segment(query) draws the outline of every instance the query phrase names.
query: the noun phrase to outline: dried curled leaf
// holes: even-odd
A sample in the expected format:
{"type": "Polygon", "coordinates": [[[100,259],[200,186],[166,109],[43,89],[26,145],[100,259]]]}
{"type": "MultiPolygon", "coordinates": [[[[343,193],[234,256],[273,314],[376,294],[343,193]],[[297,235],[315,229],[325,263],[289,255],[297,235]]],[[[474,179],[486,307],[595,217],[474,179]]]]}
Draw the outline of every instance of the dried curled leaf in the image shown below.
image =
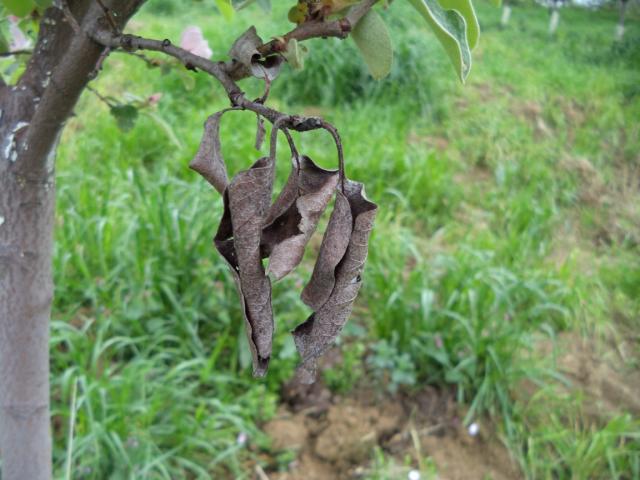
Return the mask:
{"type": "Polygon", "coordinates": [[[279,280],[292,271],[302,260],[305,248],[316,228],[319,220],[332,197],[338,181],[338,172],[326,170],[319,167],[307,156],[292,159],[294,167],[282,192],[276,200],[270,211],[263,234],[262,244],[263,256],[269,256],[270,260],[267,273],[273,276],[274,280],[279,280]]]}
{"type": "Polygon", "coordinates": [[[223,194],[229,182],[225,164],[221,153],[220,130],[220,123],[222,115],[228,111],[228,108],[208,117],[204,125],[204,131],[198,151],[192,161],[190,162],[189,167],[204,177],[219,192],[223,194]]]}
{"type": "Polygon", "coordinates": [[[283,62],[283,58],[277,55],[273,55],[261,60],[261,55],[258,49],[263,43],[261,39],[257,34],[255,27],[251,26],[248,30],[241,35],[234,43],[229,52],[230,57],[241,64],[254,76],[258,78],[267,79],[270,81],[276,78],[280,71],[283,62]]]}
{"type": "Polygon", "coordinates": [[[269,158],[260,158],[250,169],[238,173],[231,181],[224,193],[224,214],[214,241],[216,247],[231,267],[241,297],[249,343],[253,358],[253,372],[255,376],[265,376],[271,354],[274,325],[271,303],[271,285],[262,265],[260,247],[262,229],[269,207],[274,176],[274,160],[269,158]]]}
{"type": "Polygon", "coordinates": [[[336,268],[344,256],[350,241],[353,225],[353,219],[350,205],[347,197],[340,192],[337,192],[334,208],[322,241],[319,254],[310,280],[303,290],[301,297],[304,303],[317,312],[328,300],[334,288],[336,280],[336,268]]]}
{"type": "MultiPolygon", "coordinates": [[[[354,302],[361,285],[361,277],[368,251],[368,241],[377,210],[377,205],[365,198],[362,183],[347,181],[344,188],[344,193],[337,191],[336,206],[340,197],[347,201],[353,221],[349,242],[345,253],[335,271],[335,283],[328,300],[304,322],[293,331],[296,347],[302,358],[302,363],[298,370],[298,378],[303,383],[311,383],[315,381],[317,359],[327,350],[341,331],[349,316],[354,302]]],[[[324,243],[330,239],[325,235],[324,243]]],[[[347,217],[342,213],[342,218],[347,217]]]]}

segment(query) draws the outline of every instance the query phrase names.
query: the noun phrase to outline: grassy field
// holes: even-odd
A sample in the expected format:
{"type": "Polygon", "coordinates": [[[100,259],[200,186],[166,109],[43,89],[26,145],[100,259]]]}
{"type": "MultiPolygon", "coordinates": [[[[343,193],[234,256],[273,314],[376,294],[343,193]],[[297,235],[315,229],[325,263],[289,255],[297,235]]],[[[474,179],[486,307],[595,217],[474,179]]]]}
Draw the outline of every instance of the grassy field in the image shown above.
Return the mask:
{"type": "MultiPolygon", "coordinates": [[[[459,85],[442,49],[400,1],[386,14],[397,50],[391,77],[379,83],[370,79],[350,42],[314,41],[303,72],[286,71],[275,85],[269,102],[288,111],[321,114],[338,126],[345,142],[348,176],[366,183],[368,195],[381,205],[362,292],[338,349],[343,361],[324,372],[325,384],[346,397],[365,387],[386,395],[412,395],[428,385],[453,394],[463,412],[462,425],[479,420],[506,446],[523,478],[640,478],[640,342],[640,29],[637,18],[630,21],[624,42],[612,41],[616,15],[613,11],[564,10],[556,38],[547,37],[547,13],[543,8],[515,7],[509,27],[499,29],[500,10],[479,5],[483,34],[467,86],[459,85]]],[[[291,377],[298,359],[289,331],[309,314],[297,296],[312,267],[310,262],[273,288],[277,330],[270,372],[265,380],[252,380],[240,309],[233,281],[210,242],[222,212],[220,196],[186,167],[197,148],[206,116],[227,105],[222,89],[208,78],[175,68],[164,73],[122,53],[113,53],[93,87],[102,94],[121,99],[163,94],[157,107],[144,110],[131,132],[121,133],[103,102],[87,91],[63,136],[58,158],[58,208],[55,263],[56,296],[52,336],[52,370],[56,478],[111,479],[253,478],[256,463],[268,471],[286,468],[292,454],[275,452],[261,425],[277,413],[282,384],[291,377]]],[[[131,25],[132,31],[175,41],[186,24],[200,24],[217,58],[224,56],[231,41],[253,22],[264,37],[282,33],[288,26],[249,8],[227,24],[203,4],[185,12],[167,0],[153,0],[131,25]]],[[[249,113],[230,113],[222,126],[223,150],[232,173],[248,166],[260,155],[253,147],[255,120],[249,113]]],[[[364,477],[374,479],[407,478],[395,468],[421,468],[425,475],[439,471],[438,461],[407,451],[404,459],[382,449],[372,449],[364,477]]],[[[315,132],[298,138],[300,149],[326,167],[335,166],[335,151],[327,135],[315,132]]],[[[288,161],[283,153],[277,172],[280,185],[287,176],[288,161]]],[[[244,87],[257,96],[262,86],[249,80],[244,87]]],[[[281,19],[287,6],[277,5],[274,18],[281,19]]]]}

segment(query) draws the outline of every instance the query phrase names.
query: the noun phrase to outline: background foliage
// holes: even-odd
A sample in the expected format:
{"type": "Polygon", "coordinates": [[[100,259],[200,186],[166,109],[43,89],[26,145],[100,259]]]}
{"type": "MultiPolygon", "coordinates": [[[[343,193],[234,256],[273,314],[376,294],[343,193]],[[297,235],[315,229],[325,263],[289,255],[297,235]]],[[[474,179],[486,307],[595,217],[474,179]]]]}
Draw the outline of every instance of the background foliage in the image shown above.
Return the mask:
{"type": "MultiPolygon", "coordinates": [[[[565,9],[557,37],[549,40],[545,10],[527,6],[515,7],[510,28],[498,29],[499,11],[480,4],[479,17],[484,30],[466,88],[457,84],[435,38],[424,30],[407,5],[397,1],[385,15],[396,53],[390,76],[378,82],[371,79],[351,42],[313,41],[303,71],[287,71],[274,86],[271,100],[289,110],[322,114],[339,127],[345,143],[349,175],[366,183],[369,196],[381,204],[361,298],[340,345],[346,361],[324,375],[332,387],[346,393],[363,382],[374,382],[382,392],[419,388],[426,383],[455,390],[458,400],[468,407],[466,422],[489,415],[524,472],[530,478],[632,478],[640,475],[639,420],[628,411],[606,411],[600,421],[588,422],[581,413],[581,392],[562,388],[568,383],[542,345],[558,346],[563,338],[588,338],[596,351],[625,345],[625,368],[637,368],[640,283],[639,241],[640,115],[640,28],[630,23],[624,41],[612,41],[616,12],[565,9]],[[540,390],[532,399],[518,398],[523,382],[534,382],[540,390]]],[[[122,133],[104,103],[88,91],[67,127],[59,153],[52,372],[57,476],[90,479],[250,478],[247,467],[270,442],[257,426],[275,413],[280,385],[289,378],[298,359],[288,331],[309,313],[296,296],[310,266],[276,285],[274,296],[278,327],[271,370],[264,382],[249,378],[249,361],[235,289],[210,240],[222,210],[219,196],[185,167],[197,148],[205,116],[227,104],[223,91],[206,78],[181,70],[151,70],[137,59],[114,52],[94,86],[103,95],[145,105],[150,94],[163,93],[157,105],[143,108],[128,133],[122,133]]],[[[199,23],[217,58],[225,54],[229,42],[253,22],[264,37],[286,31],[286,5],[274,5],[275,21],[253,6],[225,21],[211,14],[211,4],[152,0],[131,25],[132,31],[176,39],[187,24],[199,23]]],[[[222,133],[225,156],[234,172],[252,163],[254,119],[233,112],[224,118],[222,133]]],[[[304,151],[328,168],[336,164],[330,139],[315,134],[300,140],[304,151]]],[[[288,161],[281,158],[278,179],[284,182],[288,161]]],[[[261,85],[247,81],[244,88],[257,96],[261,85]]]]}

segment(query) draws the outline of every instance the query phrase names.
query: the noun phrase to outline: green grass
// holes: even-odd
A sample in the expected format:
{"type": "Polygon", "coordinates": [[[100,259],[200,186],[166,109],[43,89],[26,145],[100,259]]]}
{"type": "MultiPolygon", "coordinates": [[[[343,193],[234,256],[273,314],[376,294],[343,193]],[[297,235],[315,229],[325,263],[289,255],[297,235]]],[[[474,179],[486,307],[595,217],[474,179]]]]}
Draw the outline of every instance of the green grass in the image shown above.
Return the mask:
{"type": "MultiPolygon", "coordinates": [[[[459,401],[469,406],[467,420],[489,414],[498,419],[506,442],[529,478],[636,478],[639,474],[638,419],[625,412],[607,412],[599,422],[586,421],[573,394],[560,391],[553,363],[537,352],[536,343],[574,330],[597,340],[613,332],[638,331],[640,287],[638,187],[640,139],[639,28],[630,21],[625,42],[612,43],[616,13],[564,9],[557,37],[547,38],[545,9],[516,6],[509,28],[498,29],[499,11],[480,4],[480,20],[485,29],[467,86],[459,85],[443,51],[399,1],[387,13],[397,56],[390,79],[377,83],[369,78],[352,44],[330,40],[310,42],[311,55],[303,72],[286,71],[275,84],[270,102],[290,111],[319,111],[338,126],[344,140],[348,175],[367,184],[367,192],[381,207],[371,246],[364,288],[342,343],[346,366],[333,368],[326,377],[332,388],[345,393],[364,377],[385,383],[380,388],[413,388],[427,383],[455,388],[459,401]],[[513,395],[525,380],[544,386],[529,403],[513,395]]],[[[220,197],[186,167],[197,147],[206,115],[227,105],[221,88],[208,78],[174,69],[165,74],[121,53],[112,54],[94,88],[117,98],[164,93],[154,115],[142,115],[130,133],[120,133],[107,108],[87,91],[65,132],[58,156],[58,212],[55,265],[56,299],[52,332],[52,367],[56,478],[63,478],[73,385],[77,383],[72,479],[252,478],[248,464],[269,446],[257,425],[275,413],[280,385],[290,377],[298,360],[288,331],[309,314],[297,297],[311,265],[275,286],[274,305],[278,329],[270,372],[265,381],[250,378],[241,314],[232,280],[211,242],[222,208],[220,197]],[[249,435],[248,446],[236,443],[240,432],[249,435]]],[[[200,23],[218,58],[227,50],[231,39],[254,21],[264,37],[281,33],[288,26],[247,10],[226,26],[203,5],[185,12],[166,0],[152,1],[132,26],[137,32],[176,39],[185,24],[200,23]]],[[[252,149],[255,119],[247,112],[225,115],[222,128],[223,148],[231,173],[247,166],[261,154],[252,149]]],[[[336,165],[335,150],[326,134],[314,133],[298,138],[300,149],[327,167],[336,165]]],[[[283,154],[277,169],[281,185],[289,168],[283,154]]],[[[372,461],[382,471],[390,466],[379,451],[372,461]]],[[[261,85],[247,80],[245,89],[258,96],[261,85]]],[[[278,5],[275,17],[280,18],[286,5],[278,5]]]]}

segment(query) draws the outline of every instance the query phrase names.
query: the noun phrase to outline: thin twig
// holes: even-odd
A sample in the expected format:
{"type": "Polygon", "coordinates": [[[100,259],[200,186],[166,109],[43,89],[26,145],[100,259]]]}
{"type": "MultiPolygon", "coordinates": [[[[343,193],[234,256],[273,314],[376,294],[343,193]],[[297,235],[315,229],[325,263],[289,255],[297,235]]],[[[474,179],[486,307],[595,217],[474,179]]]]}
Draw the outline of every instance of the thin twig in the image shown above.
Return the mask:
{"type": "Polygon", "coordinates": [[[32,52],[34,51],[25,49],[26,50],[17,50],[4,52],[0,52],[0,57],[18,56],[21,55],[30,55],[34,53],[32,52]]]}
{"type": "Polygon", "coordinates": [[[299,154],[295,145],[295,143],[288,129],[284,129],[283,131],[284,131],[286,137],[289,144],[290,150],[296,161],[298,171],[300,169],[299,154]]]}
{"type": "Polygon", "coordinates": [[[345,168],[344,155],[342,142],[339,134],[337,130],[334,126],[324,120],[322,123],[322,127],[329,132],[332,136],[335,142],[338,153],[339,167],[339,177],[341,184],[341,189],[344,194],[345,191],[345,176],[346,178],[345,168]]]}
{"type": "Polygon", "coordinates": [[[258,50],[263,56],[266,56],[283,51],[290,40],[294,39],[298,41],[303,41],[308,39],[321,37],[322,38],[333,37],[345,39],[358,22],[373,6],[379,0],[364,0],[350,10],[346,16],[336,20],[328,22],[320,21],[306,22],[299,25],[289,32],[259,47],[258,50]]]}
{"type": "Polygon", "coordinates": [[[262,96],[255,100],[255,102],[264,104],[266,101],[269,95],[271,87],[271,80],[266,70],[263,65],[259,64],[258,64],[262,70],[264,76],[265,86],[265,90],[262,96]]]}
{"type": "Polygon", "coordinates": [[[133,56],[140,59],[146,63],[148,67],[155,68],[159,66],[160,66],[160,61],[155,59],[152,59],[145,55],[141,53],[122,50],[117,49],[113,51],[118,52],[133,56]]]}
{"type": "Polygon", "coordinates": [[[98,99],[104,103],[110,108],[114,106],[114,105],[109,99],[105,97],[90,85],[87,85],[86,87],[88,91],[89,91],[95,95],[98,99]]]}
{"type": "MultiPolygon", "coordinates": [[[[144,50],[160,52],[178,59],[187,69],[205,72],[217,79],[225,89],[233,107],[249,110],[269,120],[275,126],[278,121],[279,128],[288,129],[302,132],[322,128],[329,130],[336,141],[340,162],[340,169],[344,184],[344,164],[342,146],[336,130],[320,118],[284,114],[263,104],[269,91],[269,82],[262,98],[252,101],[247,98],[235,81],[250,75],[249,71],[239,71],[238,62],[211,61],[172,44],[168,39],[160,40],[150,39],[128,34],[120,34],[101,29],[88,32],[93,40],[104,46],[133,53],[139,50],[144,50]]],[[[301,24],[283,37],[285,44],[290,39],[294,38],[300,41],[318,37],[332,37],[345,38],[354,26],[373,6],[378,0],[364,0],[352,8],[344,18],[328,22],[309,22],[301,24]]],[[[282,40],[278,39],[267,43],[257,49],[265,57],[282,50],[282,40]]],[[[102,4],[101,0],[95,0],[102,4]]]]}
{"type": "Polygon", "coordinates": [[[113,33],[119,33],[120,31],[108,7],[106,7],[102,1],[103,0],[96,0],[96,1],[103,11],[107,20],[109,24],[112,29],[113,33]]]}
{"type": "Polygon", "coordinates": [[[102,68],[104,62],[111,52],[112,51],[111,47],[106,47],[100,55],[94,69],[89,76],[90,79],[95,79],[102,68]]]}
{"type": "Polygon", "coordinates": [[[133,52],[140,50],[158,51],[178,59],[184,64],[205,72],[217,79],[224,86],[233,106],[249,110],[261,115],[272,123],[281,118],[285,117],[282,126],[298,131],[305,131],[322,128],[322,120],[318,118],[286,115],[259,102],[249,100],[245,97],[244,93],[227,72],[225,62],[213,62],[174,45],[168,39],[163,41],[144,38],[132,35],[114,35],[107,31],[101,30],[93,34],[94,40],[103,45],[115,48],[120,48],[128,52],[133,52]]]}

